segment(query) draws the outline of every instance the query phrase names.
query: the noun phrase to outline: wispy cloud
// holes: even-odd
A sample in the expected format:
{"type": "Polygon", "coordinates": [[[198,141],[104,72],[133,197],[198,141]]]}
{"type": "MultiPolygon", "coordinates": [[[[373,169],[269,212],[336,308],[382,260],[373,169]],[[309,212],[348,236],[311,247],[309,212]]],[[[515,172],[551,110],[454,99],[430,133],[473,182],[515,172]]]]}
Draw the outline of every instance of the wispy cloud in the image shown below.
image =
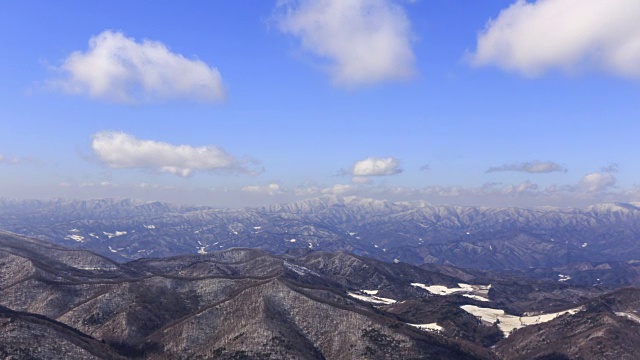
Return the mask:
{"type": "Polygon", "coordinates": [[[121,132],[106,131],[93,134],[92,148],[97,157],[110,168],[135,168],[150,169],[186,177],[196,170],[210,171],[215,170],[225,170],[251,173],[244,163],[217,146],[205,146],[195,147],[188,145],[177,145],[151,140],[140,140],[131,135],[121,132]]]}
{"type": "Polygon", "coordinates": [[[391,80],[410,78],[415,72],[415,58],[411,45],[412,40],[411,25],[403,7],[389,0],[280,0],[275,11],[275,18],[280,31],[298,37],[303,49],[328,62],[328,69],[335,83],[344,86],[351,87],[391,80]]]}
{"type": "Polygon", "coordinates": [[[19,157],[10,155],[6,155],[0,154],[0,164],[9,164],[13,165],[20,164],[39,164],[42,162],[41,161],[33,158],[25,157],[19,157]]]}
{"type": "Polygon", "coordinates": [[[352,193],[352,192],[358,188],[353,185],[347,184],[336,184],[332,186],[322,189],[321,192],[323,194],[340,195],[344,195],[352,193]]]}
{"type": "Polygon", "coordinates": [[[355,176],[350,180],[355,184],[368,184],[372,183],[372,181],[370,177],[360,176],[355,176]]]}
{"type": "Polygon", "coordinates": [[[90,39],[88,51],[76,51],[69,55],[58,69],[63,74],[63,78],[52,81],[54,86],[70,93],[87,95],[94,98],[127,103],[155,102],[170,99],[186,99],[207,102],[222,100],[225,92],[221,76],[218,70],[197,59],[189,59],[180,54],[172,52],[161,42],[148,40],[138,42],[132,38],[127,37],[122,33],[108,30],[90,39]]]}
{"type": "Polygon", "coordinates": [[[506,194],[520,194],[525,192],[534,191],[538,190],[538,185],[529,181],[525,181],[525,182],[519,184],[513,185],[509,185],[502,187],[501,191],[506,194]]]}
{"type": "Polygon", "coordinates": [[[340,172],[344,175],[352,175],[355,177],[384,176],[389,176],[398,174],[403,171],[400,167],[400,162],[398,159],[391,157],[382,158],[372,157],[368,157],[368,158],[355,162],[352,166],[350,170],[340,172]]]}
{"type": "Polygon", "coordinates": [[[19,158],[7,156],[0,154],[0,163],[11,164],[16,164],[19,162],[19,158]]]}
{"type": "Polygon", "coordinates": [[[240,189],[243,192],[248,193],[261,194],[265,194],[271,196],[283,194],[285,190],[282,186],[276,183],[271,183],[266,185],[251,185],[245,186],[240,189]]]}
{"type": "Polygon", "coordinates": [[[499,166],[493,166],[488,169],[487,172],[514,171],[516,172],[537,173],[565,172],[568,170],[566,168],[554,162],[548,161],[533,161],[527,162],[508,164],[504,164],[499,166]]]}
{"type": "MultiPolygon", "coordinates": [[[[258,203],[265,205],[293,201],[327,194],[345,196],[352,196],[395,201],[425,201],[431,204],[534,207],[543,206],[582,207],[600,203],[637,201],[640,196],[640,187],[622,188],[616,187],[616,180],[612,174],[592,173],[584,176],[572,184],[543,186],[529,181],[517,183],[503,183],[495,182],[482,184],[478,186],[443,186],[435,185],[419,187],[384,185],[338,184],[326,184],[306,183],[296,187],[287,187],[277,182],[273,182],[257,185],[252,184],[212,188],[200,188],[187,185],[175,185],[144,183],[113,183],[107,180],[84,182],[67,181],[59,184],[56,194],[75,197],[82,195],[94,198],[96,193],[109,197],[118,196],[132,197],[183,203],[214,204],[218,206],[254,206],[258,203]]],[[[48,189],[49,196],[52,190],[48,189]]]]}
{"type": "Polygon", "coordinates": [[[619,171],[619,167],[618,164],[614,163],[612,163],[604,167],[602,167],[600,171],[602,172],[609,173],[616,173],[619,171]]]}
{"type": "Polygon", "coordinates": [[[471,63],[476,66],[494,65],[504,69],[518,72],[528,76],[536,76],[554,68],[574,71],[590,67],[598,68],[623,76],[638,78],[640,73],[640,3],[636,0],[539,0],[534,2],[522,0],[517,0],[488,23],[486,27],[478,36],[477,48],[471,56],[471,63]]]}

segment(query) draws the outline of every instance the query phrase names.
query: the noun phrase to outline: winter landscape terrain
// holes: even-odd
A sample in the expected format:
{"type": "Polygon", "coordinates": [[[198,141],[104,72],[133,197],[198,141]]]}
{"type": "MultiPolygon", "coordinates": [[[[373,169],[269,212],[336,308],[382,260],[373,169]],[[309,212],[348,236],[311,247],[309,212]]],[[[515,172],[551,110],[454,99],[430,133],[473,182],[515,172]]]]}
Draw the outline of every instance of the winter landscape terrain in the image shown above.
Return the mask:
{"type": "Polygon", "coordinates": [[[640,77],[640,0],[354,0],[170,1],[4,0],[0,12],[0,360],[134,359],[165,360],[358,360],[363,359],[640,360],[640,77]]]}
{"type": "Polygon", "coordinates": [[[253,359],[342,359],[349,358],[392,359],[432,358],[449,359],[633,359],[640,349],[640,266],[635,231],[640,211],[634,204],[599,205],[583,210],[538,210],[432,206],[422,203],[396,203],[359,198],[323,197],[306,201],[269,207],[228,210],[123,200],[67,201],[1,201],[0,224],[6,231],[0,233],[0,331],[3,335],[0,355],[22,358],[42,358],[253,359]]]}

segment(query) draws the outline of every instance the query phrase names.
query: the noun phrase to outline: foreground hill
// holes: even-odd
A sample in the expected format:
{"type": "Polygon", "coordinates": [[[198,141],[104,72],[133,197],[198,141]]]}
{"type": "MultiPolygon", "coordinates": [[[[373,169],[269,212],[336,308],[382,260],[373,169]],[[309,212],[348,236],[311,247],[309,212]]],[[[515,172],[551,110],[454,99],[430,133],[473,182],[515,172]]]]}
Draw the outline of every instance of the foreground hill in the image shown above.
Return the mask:
{"type": "MultiPolygon", "coordinates": [[[[42,332],[55,338],[62,325],[86,343],[99,339],[109,345],[108,350],[126,357],[142,357],[152,359],[251,358],[338,359],[348,358],[401,359],[419,358],[492,359],[491,352],[473,344],[446,338],[415,328],[378,310],[369,303],[350,296],[337,278],[323,275],[303,266],[304,259],[275,257],[259,250],[234,249],[219,253],[166,259],[145,259],[127,264],[116,264],[89,252],[67,250],[28,238],[2,233],[0,237],[1,288],[0,303],[13,314],[41,319],[42,332]]],[[[68,351],[67,347],[42,345],[38,357],[55,358],[68,351]]],[[[415,281],[426,281],[432,278],[452,282],[449,277],[414,268],[415,281]]],[[[66,334],[56,341],[78,345],[78,358],[91,358],[70,334],[66,334]]],[[[26,344],[8,342],[4,348],[9,355],[21,356],[26,344]]],[[[382,284],[396,282],[392,274],[384,274],[369,282],[382,284]]],[[[3,338],[20,339],[8,328],[3,328],[3,338]]]]}
{"type": "Polygon", "coordinates": [[[497,346],[496,351],[502,358],[555,359],[637,359],[640,349],[638,342],[638,334],[640,334],[640,288],[622,289],[589,301],[585,306],[585,310],[572,316],[559,318],[544,324],[536,325],[519,330],[497,346]]]}
{"type": "MultiPolygon", "coordinates": [[[[639,311],[640,293],[632,288],[606,294],[602,287],[572,285],[555,281],[535,281],[509,274],[497,274],[431,265],[426,269],[402,263],[389,263],[341,252],[295,251],[280,255],[273,255],[258,249],[233,249],[205,254],[163,258],[147,258],[121,264],[86,251],[71,250],[41,241],[7,233],[0,233],[0,327],[3,341],[0,354],[22,358],[63,358],[62,354],[73,354],[73,358],[221,359],[516,359],[544,353],[533,347],[552,339],[576,336],[567,331],[581,329],[603,349],[619,349],[599,352],[601,359],[620,359],[636,350],[640,335],[632,323],[639,311]],[[601,323],[588,319],[605,315],[619,323],[618,332],[601,331],[601,323]],[[31,348],[24,339],[31,334],[41,334],[31,348]],[[581,325],[558,326],[567,322],[581,325]]],[[[553,353],[573,358],[573,348],[563,348],[558,339],[553,353]]]]}
{"type": "Polygon", "coordinates": [[[0,358],[7,359],[45,359],[56,360],[71,359],[125,359],[107,345],[68,326],[39,315],[13,311],[0,306],[0,333],[2,337],[0,344],[0,358]]]}
{"type": "MultiPolygon", "coordinates": [[[[324,251],[344,251],[391,262],[398,261],[415,264],[432,263],[491,270],[545,268],[559,268],[574,264],[619,264],[632,279],[611,279],[619,285],[636,283],[640,269],[640,207],[636,204],[611,204],[594,206],[587,209],[537,209],[464,207],[456,206],[433,206],[423,203],[397,203],[351,197],[324,196],[320,198],[261,208],[221,209],[202,207],[184,207],[160,203],[129,200],[53,201],[0,201],[0,228],[43,239],[77,249],[87,249],[121,262],[144,257],[163,257],[184,254],[206,253],[236,247],[251,247],[282,254],[295,249],[308,249],[324,251]]],[[[590,284],[607,283],[609,277],[604,276],[583,276],[581,282],[590,284]]],[[[553,276],[562,274],[559,269],[553,276]]]]}

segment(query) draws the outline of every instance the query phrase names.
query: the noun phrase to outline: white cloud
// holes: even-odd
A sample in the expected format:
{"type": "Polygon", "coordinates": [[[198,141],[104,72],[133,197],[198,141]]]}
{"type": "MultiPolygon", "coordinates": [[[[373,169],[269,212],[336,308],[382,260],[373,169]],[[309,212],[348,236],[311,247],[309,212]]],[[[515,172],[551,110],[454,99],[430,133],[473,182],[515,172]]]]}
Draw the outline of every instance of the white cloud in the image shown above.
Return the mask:
{"type": "Polygon", "coordinates": [[[231,170],[247,172],[249,171],[235,158],[217,146],[207,146],[195,147],[187,145],[174,145],[167,143],[150,140],[140,140],[131,135],[120,132],[104,131],[93,135],[92,148],[100,160],[110,167],[115,168],[144,168],[173,174],[181,176],[188,176],[195,170],[231,170]]]}
{"type": "Polygon", "coordinates": [[[534,191],[538,190],[538,185],[529,181],[525,181],[525,182],[515,185],[509,185],[502,188],[502,192],[506,194],[520,194],[526,192],[534,191]]]}
{"type": "Polygon", "coordinates": [[[623,76],[640,78],[640,2],[636,0],[540,0],[533,2],[518,0],[506,9],[502,10],[496,19],[490,21],[478,37],[477,49],[471,56],[471,63],[477,66],[494,65],[504,69],[516,71],[528,76],[536,76],[550,69],[557,68],[573,71],[586,67],[595,67],[623,76]]]}
{"type": "Polygon", "coordinates": [[[498,166],[490,167],[486,172],[513,171],[519,172],[534,173],[567,172],[566,168],[556,163],[549,161],[544,162],[540,161],[534,161],[530,162],[527,162],[510,164],[506,164],[498,166]]]}
{"type": "Polygon", "coordinates": [[[617,179],[610,173],[600,173],[596,172],[585,175],[582,179],[579,186],[582,190],[590,192],[598,192],[603,191],[615,185],[617,179]]]}
{"type": "Polygon", "coordinates": [[[387,80],[404,79],[411,77],[415,72],[415,59],[411,44],[411,25],[402,7],[389,0],[280,0],[276,9],[276,22],[281,31],[299,38],[303,49],[327,61],[330,74],[336,84],[350,87],[375,83],[387,80]]]}
{"type": "Polygon", "coordinates": [[[171,52],[162,42],[147,40],[139,42],[120,33],[107,30],[89,40],[89,48],[86,52],[76,51],[69,55],[58,69],[64,74],[64,78],[53,82],[55,86],[71,93],[90,95],[90,97],[128,103],[150,102],[180,98],[208,102],[220,100],[224,97],[224,88],[221,76],[218,70],[197,59],[187,59],[183,55],[171,52]]]}
{"type": "Polygon", "coordinates": [[[353,191],[357,189],[357,188],[352,185],[346,184],[336,184],[331,187],[327,188],[326,188],[321,191],[323,194],[342,195],[353,192],[353,191]]]}
{"type": "Polygon", "coordinates": [[[271,183],[263,186],[255,185],[245,186],[241,188],[242,193],[243,192],[259,194],[267,194],[271,196],[282,194],[284,193],[284,189],[280,185],[276,183],[271,183]]]}
{"type": "Polygon", "coordinates": [[[403,171],[400,167],[400,161],[392,157],[382,158],[370,157],[363,160],[357,161],[352,167],[349,173],[354,176],[358,177],[375,176],[386,176],[399,174],[403,171]]]}

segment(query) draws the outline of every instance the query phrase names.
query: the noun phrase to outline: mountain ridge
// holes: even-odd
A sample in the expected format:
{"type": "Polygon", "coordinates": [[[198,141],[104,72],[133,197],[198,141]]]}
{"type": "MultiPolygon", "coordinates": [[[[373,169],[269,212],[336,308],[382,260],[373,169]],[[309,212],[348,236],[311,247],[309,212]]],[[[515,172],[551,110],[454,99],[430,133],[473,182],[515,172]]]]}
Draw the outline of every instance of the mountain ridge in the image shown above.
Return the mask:
{"type": "Polygon", "coordinates": [[[144,257],[163,257],[181,254],[202,253],[234,247],[255,247],[278,253],[304,248],[327,251],[345,251],[393,262],[448,264],[481,269],[526,269],[540,267],[555,267],[581,262],[631,261],[640,259],[640,209],[632,203],[603,204],[583,209],[543,209],[436,206],[420,202],[398,202],[328,195],[317,198],[257,208],[222,209],[206,207],[194,207],[120,199],[81,201],[54,200],[49,202],[0,200],[0,228],[78,249],[88,249],[121,262],[144,257]]]}

